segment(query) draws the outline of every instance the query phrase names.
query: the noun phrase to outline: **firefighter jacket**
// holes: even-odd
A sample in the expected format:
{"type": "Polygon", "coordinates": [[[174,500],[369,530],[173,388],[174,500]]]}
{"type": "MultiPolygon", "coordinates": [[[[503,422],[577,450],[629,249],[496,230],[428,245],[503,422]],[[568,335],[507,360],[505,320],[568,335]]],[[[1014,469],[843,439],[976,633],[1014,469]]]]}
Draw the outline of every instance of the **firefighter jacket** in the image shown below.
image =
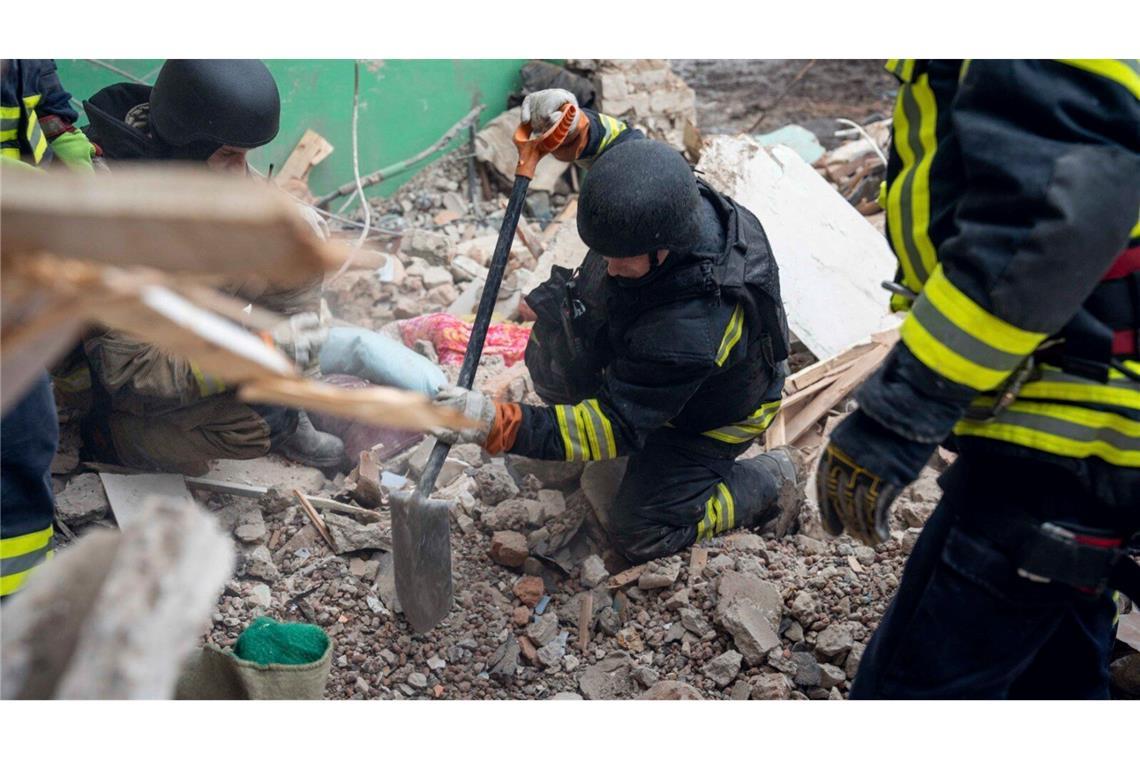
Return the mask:
{"type": "Polygon", "coordinates": [[[1140,498],[1140,356],[1137,330],[1140,326],[1140,224],[1140,65],[1135,61],[951,61],[895,60],[887,67],[900,81],[884,196],[889,242],[899,261],[897,281],[918,295],[911,304],[896,295],[891,305],[909,311],[901,327],[901,339],[883,366],[856,394],[864,412],[911,441],[938,442],[954,431],[959,444],[1049,460],[1075,470],[1103,500],[1140,498]]]}
{"type": "MultiPolygon", "coordinates": [[[[716,451],[734,452],[763,433],[779,408],[786,366],[787,332],[780,299],[777,269],[761,224],[750,212],[702,182],[702,245],[689,254],[669,254],[657,268],[638,280],[605,279],[606,322],[601,345],[592,347],[605,355],[600,389],[594,397],[555,406],[522,406],[522,418],[510,452],[535,459],[596,460],[623,456],[641,449],[648,435],[668,428],[688,441],[716,451]]],[[[644,139],[643,135],[611,117],[586,111],[590,119],[590,139],[579,157],[588,161],[601,151],[625,139],[644,139]]]]}
{"type": "Polygon", "coordinates": [[[90,170],[92,148],[84,135],[73,126],[79,115],[70,105],[71,96],[61,85],[54,61],[50,59],[10,59],[2,61],[3,72],[0,78],[0,155],[36,166],[45,166],[55,158],[73,169],[90,170]]]}

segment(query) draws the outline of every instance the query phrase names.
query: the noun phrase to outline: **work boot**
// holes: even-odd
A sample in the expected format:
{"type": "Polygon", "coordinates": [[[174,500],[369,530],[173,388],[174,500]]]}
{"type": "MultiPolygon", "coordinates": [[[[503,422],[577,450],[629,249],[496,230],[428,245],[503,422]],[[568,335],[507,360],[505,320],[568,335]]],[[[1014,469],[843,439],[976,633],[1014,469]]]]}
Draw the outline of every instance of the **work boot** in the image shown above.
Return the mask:
{"type": "Polygon", "coordinates": [[[319,469],[327,475],[341,471],[346,463],[343,442],[334,435],[316,430],[306,412],[302,410],[298,412],[297,428],[273,447],[273,451],[293,461],[319,469]]]}
{"type": "Polygon", "coordinates": [[[765,477],[767,488],[760,490],[768,496],[746,514],[740,516],[739,526],[780,537],[796,531],[803,502],[801,494],[806,477],[804,458],[796,448],[783,446],[739,463],[747,466],[765,477]]]}

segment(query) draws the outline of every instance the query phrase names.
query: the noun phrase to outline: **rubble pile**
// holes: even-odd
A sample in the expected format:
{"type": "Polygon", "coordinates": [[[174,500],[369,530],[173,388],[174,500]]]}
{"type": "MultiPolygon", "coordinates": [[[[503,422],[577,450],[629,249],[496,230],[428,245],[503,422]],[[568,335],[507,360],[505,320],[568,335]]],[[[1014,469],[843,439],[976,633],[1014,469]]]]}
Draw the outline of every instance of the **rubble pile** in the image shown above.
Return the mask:
{"type": "Polygon", "coordinates": [[[653,138],[669,143],[695,163],[699,159],[700,139],[697,129],[696,95],[691,87],[673,71],[668,61],[657,59],[576,59],[567,62],[567,67],[591,79],[598,93],[597,110],[628,122],[653,138]]]}

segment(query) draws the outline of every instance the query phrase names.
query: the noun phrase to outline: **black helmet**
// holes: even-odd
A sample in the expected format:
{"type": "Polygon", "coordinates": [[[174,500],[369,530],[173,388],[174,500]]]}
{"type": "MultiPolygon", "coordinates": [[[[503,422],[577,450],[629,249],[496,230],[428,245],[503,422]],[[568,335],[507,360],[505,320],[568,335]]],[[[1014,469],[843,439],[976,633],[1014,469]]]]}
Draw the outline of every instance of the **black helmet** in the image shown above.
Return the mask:
{"type": "Polygon", "coordinates": [[[217,59],[201,60],[171,59],[163,65],[150,96],[150,124],[159,139],[170,145],[185,149],[200,148],[189,151],[204,159],[222,145],[251,148],[266,144],[275,137],[279,129],[280,99],[275,80],[265,64],[258,60],[233,60],[217,59]]]}
{"type": "Polygon", "coordinates": [[[700,201],[699,189],[693,172],[683,157],[666,144],[648,139],[637,139],[619,144],[601,155],[591,167],[581,188],[577,217],[578,234],[589,247],[607,258],[631,257],[665,249],[680,253],[692,251],[698,246],[700,201]]]}

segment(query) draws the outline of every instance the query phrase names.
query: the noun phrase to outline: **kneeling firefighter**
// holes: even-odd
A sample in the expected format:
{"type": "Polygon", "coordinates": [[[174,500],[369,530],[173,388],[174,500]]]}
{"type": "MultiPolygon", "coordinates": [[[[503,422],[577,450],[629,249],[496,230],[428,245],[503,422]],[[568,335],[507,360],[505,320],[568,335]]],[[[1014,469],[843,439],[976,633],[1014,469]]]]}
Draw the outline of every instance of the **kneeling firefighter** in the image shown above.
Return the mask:
{"type": "MultiPolygon", "coordinates": [[[[337,437],[314,429],[305,411],[239,402],[220,381],[201,372],[192,362],[170,355],[121,331],[110,330],[89,336],[67,371],[57,373],[57,388],[82,398],[90,387],[92,410],[83,429],[87,455],[141,469],[203,474],[214,458],[249,459],[274,451],[296,461],[327,470],[337,469],[344,461],[343,444],[337,437]]],[[[203,164],[212,170],[248,176],[247,151],[270,142],[278,132],[280,105],[278,90],[269,68],[257,60],[169,60],[163,66],[153,87],[123,82],[102,89],[83,104],[90,121],[87,132],[108,163],[189,161],[203,164]]],[[[310,373],[319,367],[319,353],[328,331],[319,317],[321,278],[288,289],[273,285],[267,279],[251,278],[224,289],[232,295],[288,317],[268,338],[310,373]]],[[[311,221],[320,235],[319,221],[311,221]]]]}
{"type": "MultiPolygon", "coordinates": [[[[477,441],[488,451],[548,460],[589,461],[629,456],[626,470],[606,521],[617,548],[634,563],[672,554],[697,541],[735,528],[771,525],[785,532],[797,517],[796,463],[788,449],[736,461],[764,431],[779,408],[789,347],[776,267],[761,223],[746,209],[698,179],[680,154],[609,116],[584,109],[557,158],[591,164],[579,198],[576,226],[590,250],[576,273],[556,267],[551,278],[526,298],[538,316],[525,357],[537,390],[550,407],[493,402],[477,391],[445,389],[436,401],[458,407],[482,426],[462,433],[441,433],[448,441],[477,441]]],[[[522,107],[523,120],[539,131],[561,116],[560,106],[575,99],[567,90],[546,90],[529,95],[522,107]]]]}
{"type": "Polygon", "coordinates": [[[1128,539],[1140,528],[1140,122],[1140,61],[951,61],[897,60],[887,66],[901,81],[885,193],[889,239],[900,264],[892,304],[908,310],[898,342],[881,368],[855,394],[861,407],[836,428],[821,460],[817,482],[824,525],[834,534],[846,530],[869,545],[887,539],[890,504],[950,433],[959,456],[940,479],[944,495],[909,557],[897,594],[869,644],[850,693],[855,698],[1106,698],[1116,610],[1113,588],[1140,602],[1140,568],[1127,554],[1128,539]]]}

